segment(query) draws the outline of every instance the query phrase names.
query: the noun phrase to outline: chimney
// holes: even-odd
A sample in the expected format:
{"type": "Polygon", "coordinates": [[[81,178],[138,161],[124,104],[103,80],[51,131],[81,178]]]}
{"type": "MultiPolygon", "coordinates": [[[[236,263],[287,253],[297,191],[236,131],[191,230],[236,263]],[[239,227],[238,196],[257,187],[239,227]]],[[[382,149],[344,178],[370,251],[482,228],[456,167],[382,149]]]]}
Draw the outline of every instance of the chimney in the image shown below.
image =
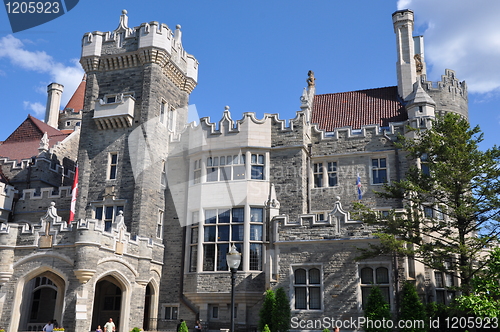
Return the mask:
{"type": "Polygon", "coordinates": [[[47,88],[48,95],[46,108],[45,123],[57,129],[58,128],[58,124],[60,108],[61,98],[64,87],[60,84],[56,83],[51,83],[47,88]]]}

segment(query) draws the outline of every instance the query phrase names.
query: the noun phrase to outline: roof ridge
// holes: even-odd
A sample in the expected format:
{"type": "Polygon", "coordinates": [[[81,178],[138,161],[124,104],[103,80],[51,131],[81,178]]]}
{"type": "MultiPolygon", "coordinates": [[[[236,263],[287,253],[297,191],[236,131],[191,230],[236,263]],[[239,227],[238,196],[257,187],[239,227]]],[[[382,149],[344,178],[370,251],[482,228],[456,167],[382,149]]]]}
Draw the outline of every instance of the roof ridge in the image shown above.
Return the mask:
{"type": "Polygon", "coordinates": [[[369,91],[385,89],[393,88],[397,88],[397,86],[384,86],[386,87],[373,88],[357,90],[347,91],[342,92],[338,92],[322,94],[316,94],[316,96],[327,95],[331,95],[347,93],[358,92],[369,91]]]}

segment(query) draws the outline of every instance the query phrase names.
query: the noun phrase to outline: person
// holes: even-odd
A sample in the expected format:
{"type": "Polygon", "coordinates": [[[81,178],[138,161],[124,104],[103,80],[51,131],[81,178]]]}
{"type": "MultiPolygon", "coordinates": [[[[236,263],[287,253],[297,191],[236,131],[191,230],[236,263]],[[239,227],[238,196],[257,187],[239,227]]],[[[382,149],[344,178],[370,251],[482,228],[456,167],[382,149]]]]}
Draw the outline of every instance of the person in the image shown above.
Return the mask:
{"type": "Polygon", "coordinates": [[[339,326],[338,328],[337,326],[334,330],[334,332],[340,332],[339,326]]]}
{"type": "Polygon", "coordinates": [[[183,321],[183,319],[180,319],[180,322],[178,323],[176,331],[179,332],[180,331],[180,327],[183,321]]]}
{"type": "Polygon", "coordinates": [[[200,332],[202,331],[202,327],[200,322],[201,321],[197,320],[194,329],[195,327],[195,332],[200,332]]]}
{"type": "Polygon", "coordinates": [[[114,332],[115,330],[115,325],[112,318],[109,318],[109,320],[104,326],[104,332],[114,332]]]}
{"type": "Polygon", "coordinates": [[[94,332],[103,332],[100,325],[98,325],[96,331],[94,332]]]}
{"type": "Polygon", "coordinates": [[[58,328],[59,327],[58,323],[56,319],[54,319],[52,320],[53,324],[53,328],[58,328]]]}
{"type": "Polygon", "coordinates": [[[43,327],[43,331],[48,332],[52,332],[54,327],[53,323],[54,322],[50,321],[43,327]]]}

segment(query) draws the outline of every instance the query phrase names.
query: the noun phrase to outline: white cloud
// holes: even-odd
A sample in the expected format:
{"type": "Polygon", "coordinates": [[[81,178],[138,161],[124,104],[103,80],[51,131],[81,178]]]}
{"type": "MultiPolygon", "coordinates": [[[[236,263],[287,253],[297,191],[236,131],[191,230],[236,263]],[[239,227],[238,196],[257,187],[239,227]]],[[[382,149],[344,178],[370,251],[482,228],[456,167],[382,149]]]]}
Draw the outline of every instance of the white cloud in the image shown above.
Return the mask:
{"type": "MultiPolygon", "coordinates": [[[[64,107],[80,83],[84,73],[80,65],[77,60],[72,60],[72,66],[67,66],[54,60],[52,56],[43,51],[30,51],[25,49],[24,44],[29,42],[19,40],[12,35],[8,35],[0,39],[0,58],[6,58],[10,60],[13,65],[20,67],[26,70],[34,71],[49,74],[52,81],[64,85],[64,92],[62,98],[62,106],[64,107]]],[[[44,91],[46,94],[46,84],[45,86],[36,88],[37,91],[44,91]]]]}
{"type": "Polygon", "coordinates": [[[42,116],[44,115],[46,110],[46,106],[38,102],[33,103],[26,101],[23,102],[24,108],[26,110],[28,110],[33,111],[35,116],[38,117],[42,116]]]}
{"type": "Polygon", "coordinates": [[[470,92],[484,93],[500,90],[500,26],[498,22],[498,12],[500,12],[500,1],[488,0],[465,1],[447,0],[398,0],[398,9],[410,8],[415,12],[415,30],[426,28],[422,31],[425,36],[425,53],[427,65],[431,69],[428,73],[428,77],[433,80],[438,80],[446,68],[455,70],[459,79],[466,81],[470,92]]]}

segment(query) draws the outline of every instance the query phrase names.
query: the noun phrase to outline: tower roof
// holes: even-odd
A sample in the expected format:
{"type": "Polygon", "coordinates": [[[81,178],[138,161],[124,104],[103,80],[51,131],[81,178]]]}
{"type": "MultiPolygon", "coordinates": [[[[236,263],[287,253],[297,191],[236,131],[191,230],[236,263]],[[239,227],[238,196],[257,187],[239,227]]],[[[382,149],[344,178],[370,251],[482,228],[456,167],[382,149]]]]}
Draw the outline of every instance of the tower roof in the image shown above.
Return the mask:
{"type": "Polygon", "coordinates": [[[379,125],[386,128],[390,122],[401,122],[407,120],[407,114],[403,104],[399,99],[397,86],[389,87],[371,89],[330,94],[316,95],[314,99],[312,114],[312,123],[317,124],[319,128],[330,132],[337,128],[349,126],[353,129],[359,129],[365,125],[379,125]]]}
{"type": "Polygon", "coordinates": [[[61,132],[61,131],[50,126],[30,115],[27,118],[0,146],[0,157],[5,157],[11,160],[15,160],[19,161],[25,159],[30,158],[39,154],[38,149],[40,145],[40,141],[46,131],[49,141],[49,147],[53,146],[57,143],[64,140],[69,134],[61,132]]]}
{"type": "Polygon", "coordinates": [[[82,109],[83,111],[85,93],[86,85],[86,76],[85,74],[81,82],[66,106],[64,110],[72,109],[74,113],[79,113],[82,109]]]}

